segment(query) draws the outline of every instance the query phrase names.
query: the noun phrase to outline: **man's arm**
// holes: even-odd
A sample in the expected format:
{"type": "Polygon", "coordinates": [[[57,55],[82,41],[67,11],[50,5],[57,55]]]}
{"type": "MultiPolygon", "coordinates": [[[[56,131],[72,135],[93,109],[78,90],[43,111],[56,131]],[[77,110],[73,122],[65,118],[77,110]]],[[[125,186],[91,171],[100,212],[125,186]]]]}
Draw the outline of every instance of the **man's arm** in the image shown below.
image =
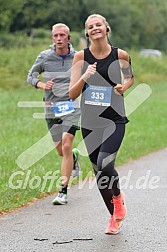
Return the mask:
{"type": "Polygon", "coordinates": [[[42,53],[40,53],[30,70],[29,70],[27,78],[27,83],[28,83],[35,87],[36,88],[40,88],[40,85],[42,89],[42,84],[37,84],[41,82],[42,83],[39,78],[39,76],[43,71],[43,58],[42,53]]]}

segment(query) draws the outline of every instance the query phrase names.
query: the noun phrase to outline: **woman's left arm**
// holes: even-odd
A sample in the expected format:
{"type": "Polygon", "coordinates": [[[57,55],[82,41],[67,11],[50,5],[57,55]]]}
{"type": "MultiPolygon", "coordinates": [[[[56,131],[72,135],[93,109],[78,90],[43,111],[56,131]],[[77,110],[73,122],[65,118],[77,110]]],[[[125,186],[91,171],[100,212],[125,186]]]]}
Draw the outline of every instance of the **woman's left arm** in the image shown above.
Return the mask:
{"type": "Polygon", "coordinates": [[[124,79],[124,81],[123,85],[121,84],[117,84],[114,88],[115,90],[121,94],[123,94],[127,89],[131,87],[134,82],[134,77],[132,72],[131,61],[130,57],[126,51],[119,49],[118,50],[118,56],[120,65],[124,79]]]}

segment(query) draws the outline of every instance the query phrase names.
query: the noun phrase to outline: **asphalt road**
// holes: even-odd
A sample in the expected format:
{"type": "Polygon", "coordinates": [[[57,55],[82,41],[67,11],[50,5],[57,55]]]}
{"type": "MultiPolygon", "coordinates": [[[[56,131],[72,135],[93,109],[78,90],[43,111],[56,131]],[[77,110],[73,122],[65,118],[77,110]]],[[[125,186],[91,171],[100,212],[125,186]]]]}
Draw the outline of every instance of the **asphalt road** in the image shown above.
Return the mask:
{"type": "Polygon", "coordinates": [[[108,222],[109,214],[104,204],[93,180],[88,181],[84,184],[79,184],[70,188],[69,193],[69,201],[67,205],[61,206],[53,206],[51,202],[55,195],[47,197],[17,211],[3,216],[0,220],[0,251],[5,252],[40,252],[50,252],[54,251],[63,252],[91,252],[107,252],[111,251],[118,252],[163,252],[167,251],[167,148],[151,154],[122,166],[118,167],[121,180],[121,184],[126,196],[126,202],[128,210],[128,214],[118,235],[106,235],[104,232],[108,222]]]}

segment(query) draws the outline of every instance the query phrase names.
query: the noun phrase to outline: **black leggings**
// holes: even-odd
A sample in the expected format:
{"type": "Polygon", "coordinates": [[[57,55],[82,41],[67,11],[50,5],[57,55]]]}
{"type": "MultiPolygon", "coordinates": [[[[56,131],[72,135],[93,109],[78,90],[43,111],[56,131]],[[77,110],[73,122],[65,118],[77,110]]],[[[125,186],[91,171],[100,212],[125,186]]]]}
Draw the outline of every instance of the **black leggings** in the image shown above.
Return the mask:
{"type": "Polygon", "coordinates": [[[109,211],[112,216],[114,208],[112,201],[113,195],[117,197],[120,193],[119,179],[118,174],[114,167],[115,160],[117,153],[119,149],[124,136],[125,130],[125,124],[111,124],[109,127],[90,130],[82,128],[82,133],[84,140],[89,156],[91,162],[93,166],[97,181],[98,188],[109,211]]]}

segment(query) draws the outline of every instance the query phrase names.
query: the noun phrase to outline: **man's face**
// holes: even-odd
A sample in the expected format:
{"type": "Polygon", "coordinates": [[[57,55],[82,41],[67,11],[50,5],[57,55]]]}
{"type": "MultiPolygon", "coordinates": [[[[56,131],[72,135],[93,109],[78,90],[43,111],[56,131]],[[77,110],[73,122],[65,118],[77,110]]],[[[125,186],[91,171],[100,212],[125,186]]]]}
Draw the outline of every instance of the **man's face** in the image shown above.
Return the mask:
{"type": "Polygon", "coordinates": [[[57,49],[63,49],[67,47],[68,47],[69,35],[67,31],[64,27],[58,27],[60,28],[55,28],[52,32],[52,40],[55,44],[57,49]]]}

